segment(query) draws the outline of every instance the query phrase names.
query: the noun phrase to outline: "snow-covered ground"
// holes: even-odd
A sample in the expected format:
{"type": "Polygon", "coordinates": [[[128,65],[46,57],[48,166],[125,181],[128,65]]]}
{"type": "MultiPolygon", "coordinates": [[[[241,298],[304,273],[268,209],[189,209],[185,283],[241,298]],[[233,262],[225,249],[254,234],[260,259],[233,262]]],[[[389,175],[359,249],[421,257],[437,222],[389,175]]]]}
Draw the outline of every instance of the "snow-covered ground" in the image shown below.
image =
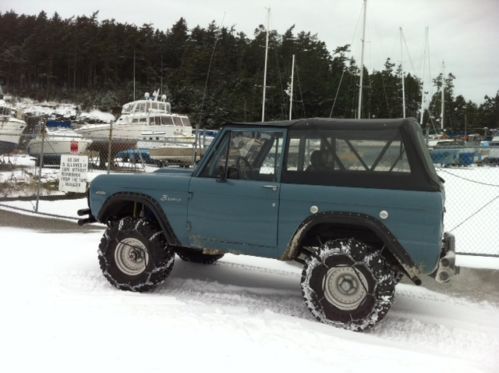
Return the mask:
{"type": "Polygon", "coordinates": [[[405,284],[398,284],[395,303],[386,318],[375,330],[364,334],[346,331],[321,324],[312,319],[302,300],[299,284],[300,270],[275,260],[228,255],[215,265],[205,266],[176,261],[174,270],[166,283],[153,293],[141,294],[119,291],[111,287],[101,274],[97,264],[96,249],[101,233],[40,233],[29,229],[0,228],[3,244],[0,249],[4,265],[0,275],[3,286],[0,313],[0,370],[6,372],[46,371],[97,372],[109,371],[132,372],[186,371],[291,372],[333,371],[338,372],[497,372],[499,365],[499,310],[497,305],[485,302],[478,303],[433,292],[426,289],[405,284]]]}

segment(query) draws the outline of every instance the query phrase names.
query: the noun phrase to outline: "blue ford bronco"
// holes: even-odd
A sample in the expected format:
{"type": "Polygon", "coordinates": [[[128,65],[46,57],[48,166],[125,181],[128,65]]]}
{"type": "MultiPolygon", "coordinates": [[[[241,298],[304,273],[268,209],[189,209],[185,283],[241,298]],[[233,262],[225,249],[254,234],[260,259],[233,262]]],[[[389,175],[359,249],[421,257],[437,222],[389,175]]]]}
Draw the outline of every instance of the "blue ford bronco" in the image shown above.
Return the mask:
{"type": "Polygon", "coordinates": [[[227,123],[213,142],[203,158],[193,169],[160,169],[150,174],[134,175],[117,174],[99,176],[91,184],[89,190],[89,209],[79,210],[80,224],[97,221],[108,225],[99,245],[98,257],[103,274],[112,285],[122,290],[149,291],[164,281],[171,272],[176,253],[182,260],[207,264],[214,263],[227,252],[279,259],[303,265],[301,287],[305,303],[315,318],[325,323],[357,331],[371,328],[385,316],[393,301],[396,285],[403,275],[419,286],[423,275],[431,275],[436,281],[444,282],[457,272],[453,235],[444,232],[443,221],[445,196],[443,182],[435,172],[418,123],[413,119],[344,120],[314,118],[260,123],[227,123]]]}

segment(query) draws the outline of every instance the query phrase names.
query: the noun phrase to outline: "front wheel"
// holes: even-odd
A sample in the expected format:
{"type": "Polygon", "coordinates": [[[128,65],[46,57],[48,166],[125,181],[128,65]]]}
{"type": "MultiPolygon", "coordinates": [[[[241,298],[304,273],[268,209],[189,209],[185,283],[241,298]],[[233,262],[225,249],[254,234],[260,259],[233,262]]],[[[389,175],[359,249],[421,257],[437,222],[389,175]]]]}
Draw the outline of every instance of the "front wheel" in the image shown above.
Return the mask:
{"type": "Polygon", "coordinates": [[[126,217],[118,221],[111,221],[101,240],[98,253],[100,266],[105,277],[112,285],[120,289],[125,290],[142,292],[151,290],[164,281],[170,273],[173,268],[175,253],[167,244],[162,230],[155,223],[143,218],[126,217]]]}
{"type": "Polygon", "coordinates": [[[357,331],[367,330],[382,320],[390,308],[393,300],[396,282],[395,273],[381,255],[380,250],[375,250],[358,240],[352,238],[329,241],[322,245],[316,253],[312,254],[306,262],[302,275],[301,283],[303,295],[307,306],[315,318],[322,322],[347,329],[357,331]]]}

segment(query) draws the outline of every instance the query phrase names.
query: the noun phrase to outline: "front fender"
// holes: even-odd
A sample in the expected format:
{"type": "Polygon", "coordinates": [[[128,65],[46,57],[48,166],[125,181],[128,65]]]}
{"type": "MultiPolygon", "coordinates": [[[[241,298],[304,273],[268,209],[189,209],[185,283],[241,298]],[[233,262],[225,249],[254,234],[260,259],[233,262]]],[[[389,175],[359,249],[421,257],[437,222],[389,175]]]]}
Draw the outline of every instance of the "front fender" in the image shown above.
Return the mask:
{"type": "Polygon", "coordinates": [[[159,203],[153,198],[144,194],[132,192],[119,192],[110,196],[106,199],[99,212],[97,218],[98,222],[106,223],[111,218],[120,210],[120,206],[124,203],[135,203],[141,204],[151,211],[164,233],[167,240],[168,245],[175,246],[179,246],[179,241],[172,228],[164,211],[159,203]]]}

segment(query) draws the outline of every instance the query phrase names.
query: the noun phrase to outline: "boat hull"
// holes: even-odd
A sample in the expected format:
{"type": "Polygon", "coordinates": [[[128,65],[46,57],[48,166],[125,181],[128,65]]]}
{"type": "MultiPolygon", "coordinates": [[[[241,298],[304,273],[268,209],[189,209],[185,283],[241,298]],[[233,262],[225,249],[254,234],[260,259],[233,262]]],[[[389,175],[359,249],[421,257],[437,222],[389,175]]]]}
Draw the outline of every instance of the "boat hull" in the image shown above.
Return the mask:
{"type": "MultiPolygon", "coordinates": [[[[63,140],[59,139],[51,139],[49,138],[44,141],[43,152],[44,156],[59,156],[63,154],[81,154],[85,152],[91,143],[91,140],[85,139],[72,139],[74,140],[66,139],[63,140]]],[[[41,152],[41,147],[42,143],[41,139],[35,139],[30,142],[28,146],[28,153],[32,156],[39,157],[41,152]]]]}
{"type": "Polygon", "coordinates": [[[26,122],[13,118],[7,117],[0,117],[0,154],[4,154],[9,153],[16,149],[20,141],[23,132],[26,126],[26,122]]]}

